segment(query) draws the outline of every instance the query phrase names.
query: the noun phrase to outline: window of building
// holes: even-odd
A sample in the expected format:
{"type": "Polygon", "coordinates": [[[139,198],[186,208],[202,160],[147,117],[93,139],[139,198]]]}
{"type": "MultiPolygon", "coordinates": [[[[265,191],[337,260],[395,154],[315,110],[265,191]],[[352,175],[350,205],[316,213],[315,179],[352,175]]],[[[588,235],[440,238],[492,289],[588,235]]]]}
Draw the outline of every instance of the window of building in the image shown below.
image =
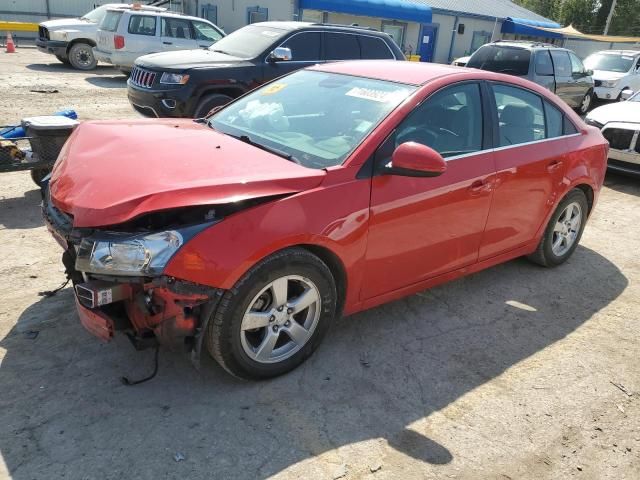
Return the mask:
{"type": "Polygon", "coordinates": [[[128,28],[128,32],[132,34],[154,36],[156,29],[156,16],[136,15],[132,15],[130,18],[128,28]]]}
{"type": "Polygon", "coordinates": [[[482,46],[490,42],[492,36],[491,32],[482,31],[480,32],[474,32],[473,34],[470,51],[469,53],[472,54],[482,46]]]}
{"type": "Polygon", "coordinates": [[[247,23],[249,24],[268,21],[268,8],[264,8],[256,6],[254,7],[247,7],[247,23]]]}
{"type": "Polygon", "coordinates": [[[396,22],[390,22],[382,21],[382,31],[392,37],[396,44],[402,48],[404,44],[405,32],[407,27],[406,23],[396,22]]]}

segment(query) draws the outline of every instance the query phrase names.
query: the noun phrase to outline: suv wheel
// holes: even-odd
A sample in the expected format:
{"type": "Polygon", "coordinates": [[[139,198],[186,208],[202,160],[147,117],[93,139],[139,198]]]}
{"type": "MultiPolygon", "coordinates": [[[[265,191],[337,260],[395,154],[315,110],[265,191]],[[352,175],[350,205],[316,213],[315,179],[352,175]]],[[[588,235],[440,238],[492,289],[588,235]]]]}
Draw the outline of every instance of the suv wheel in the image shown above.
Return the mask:
{"type": "Polygon", "coordinates": [[[593,92],[590,90],[584,97],[577,110],[579,114],[584,115],[584,114],[588,113],[589,109],[591,106],[593,98],[593,92]]]}
{"type": "Polygon", "coordinates": [[[230,102],[232,98],[226,95],[222,94],[212,94],[204,97],[200,102],[195,110],[194,114],[194,118],[201,118],[206,116],[210,110],[216,107],[225,105],[230,102]]]}
{"type": "Polygon", "coordinates": [[[69,49],[69,61],[74,68],[81,70],[92,70],[96,67],[97,63],[92,50],[92,46],[86,43],[76,43],[69,49]]]}

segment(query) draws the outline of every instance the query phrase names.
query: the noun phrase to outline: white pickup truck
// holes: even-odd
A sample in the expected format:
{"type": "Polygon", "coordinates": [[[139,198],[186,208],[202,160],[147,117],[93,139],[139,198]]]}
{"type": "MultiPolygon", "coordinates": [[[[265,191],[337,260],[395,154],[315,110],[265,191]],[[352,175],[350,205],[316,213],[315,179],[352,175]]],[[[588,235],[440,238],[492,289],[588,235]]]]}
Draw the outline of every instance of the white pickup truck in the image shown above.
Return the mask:
{"type": "MultiPolygon", "coordinates": [[[[105,4],[91,11],[79,18],[69,18],[45,21],[39,24],[39,31],[36,45],[40,51],[55,55],[58,60],[80,70],[93,70],[96,66],[97,62],[93,54],[92,48],[96,46],[96,33],[99,25],[109,9],[119,9],[126,10],[132,8],[132,5],[120,3],[116,4],[105,4]]],[[[142,5],[138,9],[153,11],[165,11],[165,8],[142,5]]]]}

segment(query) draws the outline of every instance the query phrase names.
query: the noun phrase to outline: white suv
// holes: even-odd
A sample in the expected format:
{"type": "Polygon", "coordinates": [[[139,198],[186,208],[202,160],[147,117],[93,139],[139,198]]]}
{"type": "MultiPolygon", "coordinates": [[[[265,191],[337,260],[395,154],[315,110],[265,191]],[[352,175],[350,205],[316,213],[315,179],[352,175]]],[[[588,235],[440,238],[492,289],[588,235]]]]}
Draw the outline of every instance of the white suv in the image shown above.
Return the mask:
{"type": "Polygon", "coordinates": [[[212,23],[199,17],[193,17],[171,12],[150,12],[135,8],[126,10],[116,9],[109,9],[99,26],[96,38],[97,46],[93,49],[94,55],[99,61],[110,63],[116,68],[128,74],[137,58],[143,55],[164,51],[206,48],[210,46],[225,35],[224,31],[212,23]]]}
{"type": "MultiPolygon", "coordinates": [[[[93,55],[92,49],[96,44],[96,33],[99,25],[109,9],[127,9],[133,6],[125,4],[106,4],[94,9],[80,18],[67,18],[47,21],[40,23],[38,37],[36,41],[37,48],[42,52],[52,54],[60,61],[81,70],[91,70],[95,68],[97,63],[93,55]]],[[[141,6],[142,9],[150,11],[165,11],[166,8],[147,6],[141,6]]]]}
{"type": "Polygon", "coordinates": [[[640,51],[626,50],[612,50],[596,52],[585,59],[584,64],[587,69],[593,70],[593,76],[595,83],[594,93],[599,99],[606,100],[620,100],[622,91],[628,89],[635,91],[640,90],[640,51]]]}

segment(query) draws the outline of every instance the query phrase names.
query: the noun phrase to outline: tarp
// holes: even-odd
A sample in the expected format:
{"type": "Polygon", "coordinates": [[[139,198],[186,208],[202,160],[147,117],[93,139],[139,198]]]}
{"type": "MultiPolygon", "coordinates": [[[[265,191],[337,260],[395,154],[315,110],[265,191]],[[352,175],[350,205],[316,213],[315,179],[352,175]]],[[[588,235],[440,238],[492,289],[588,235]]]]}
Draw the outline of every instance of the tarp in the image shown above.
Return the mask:
{"type": "Polygon", "coordinates": [[[560,24],[553,22],[548,22],[531,20],[511,17],[507,17],[502,24],[502,33],[509,33],[513,34],[534,36],[550,38],[562,38],[562,34],[555,30],[562,28],[560,24]]]}
{"type": "Polygon", "coordinates": [[[538,22],[530,20],[508,17],[504,22],[502,28],[502,33],[511,33],[515,34],[536,36],[550,38],[574,38],[604,42],[615,43],[640,43],[640,37],[615,36],[609,35],[599,35],[585,34],[579,31],[572,26],[562,27],[558,24],[553,22],[538,22]]]}
{"type": "Polygon", "coordinates": [[[380,18],[401,20],[422,23],[431,23],[432,19],[432,12],[429,6],[419,3],[415,3],[409,0],[352,0],[348,1],[342,0],[300,0],[299,8],[317,10],[380,18]]]}

